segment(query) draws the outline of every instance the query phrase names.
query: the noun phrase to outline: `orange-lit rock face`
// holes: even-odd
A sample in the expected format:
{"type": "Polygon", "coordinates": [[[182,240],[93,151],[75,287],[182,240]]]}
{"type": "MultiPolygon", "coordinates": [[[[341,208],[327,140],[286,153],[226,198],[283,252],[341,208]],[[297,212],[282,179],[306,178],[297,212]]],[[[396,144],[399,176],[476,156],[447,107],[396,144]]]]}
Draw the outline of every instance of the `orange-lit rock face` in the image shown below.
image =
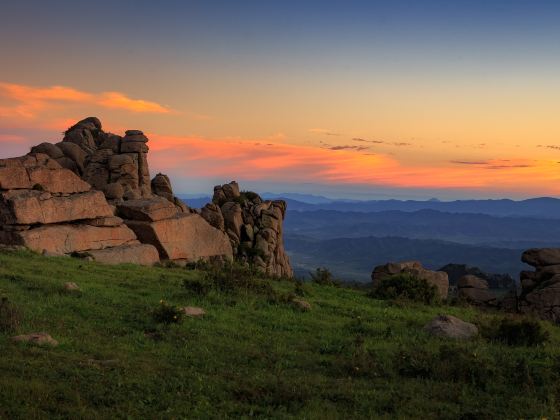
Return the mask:
{"type": "Polygon", "coordinates": [[[113,212],[100,191],[91,191],[83,193],[74,194],[67,197],[60,197],[54,196],[47,192],[32,190],[12,190],[1,194],[0,203],[0,221],[5,224],[48,224],[112,216],[113,212]]]}
{"type": "Polygon", "coordinates": [[[216,256],[222,256],[232,259],[232,249],[227,235],[211,226],[201,217],[196,214],[179,214],[174,217],[153,222],[141,221],[126,221],[127,225],[134,231],[141,242],[155,245],[163,259],[195,261],[201,258],[206,258],[216,256]]]}

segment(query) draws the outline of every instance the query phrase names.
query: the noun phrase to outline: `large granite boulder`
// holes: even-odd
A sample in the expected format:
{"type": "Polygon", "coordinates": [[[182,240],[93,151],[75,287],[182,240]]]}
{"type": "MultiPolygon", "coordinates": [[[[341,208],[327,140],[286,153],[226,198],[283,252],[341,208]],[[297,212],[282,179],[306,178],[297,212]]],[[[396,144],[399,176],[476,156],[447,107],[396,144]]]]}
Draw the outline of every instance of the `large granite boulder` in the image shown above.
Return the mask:
{"type": "Polygon", "coordinates": [[[209,225],[203,218],[196,214],[177,213],[174,217],[155,221],[126,220],[127,225],[134,231],[141,242],[155,245],[162,259],[192,261],[214,257],[232,258],[232,249],[227,235],[209,225]]]}
{"type": "Polygon", "coordinates": [[[160,197],[155,197],[150,199],[129,200],[117,205],[117,211],[120,216],[125,219],[144,221],[157,221],[174,217],[178,212],[177,208],[172,202],[160,197]]]}
{"type": "Polygon", "coordinates": [[[463,299],[470,303],[477,305],[485,305],[494,306],[498,304],[496,296],[493,292],[489,290],[487,281],[476,276],[472,275],[466,275],[459,279],[457,284],[458,290],[458,297],[463,299]]]}
{"type": "Polygon", "coordinates": [[[86,253],[96,261],[105,264],[116,265],[114,264],[130,263],[139,265],[150,266],[158,262],[159,262],[159,255],[157,250],[153,245],[137,243],[132,243],[99,250],[90,250],[86,253]]]}
{"type": "Polygon", "coordinates": [[[67,197],[59,196],[54,196],[50,193],[34,190],[11,190],[0,194],[0,224],[19,225],[48,224],[112,216],[113,212],[106,201],[102,192],[96,191],[90,191],[71,195],[67,197]]]}
{"type": "Polygon", "coordinates": [[[382,280],[398,274],[408,274],[424,281],[437,287],[439,297],[442,299],[446,299],[448,295],[449,283],[447,273],[425,269],[419,261],[405,261],[403,262],[390,262],[386,264],[375,267],[371,276],[374,288],[382,280]]]}
{"type": "Polygon", "coordinates": [[[474,324],[466,322],[456,317],[449,315],[439,315],[424,326],[424,330],[431,335],[448,338],[459,339],[469,339],[475,337],[478,333],[478,328],[474,324]]]}
{"type": "Polygon", "coordinates": [[[81,224],[54,224],[52,225],[45,225],[21,231],[0,231],[0,243],[6,243],[14,245],[21,245],[38,252],[46,251],[51,254],[61,255],[113,247],[131,243],[137,243],[137,239],[133,231],[124,225],[112,227],[98,227],[81,224]]]}

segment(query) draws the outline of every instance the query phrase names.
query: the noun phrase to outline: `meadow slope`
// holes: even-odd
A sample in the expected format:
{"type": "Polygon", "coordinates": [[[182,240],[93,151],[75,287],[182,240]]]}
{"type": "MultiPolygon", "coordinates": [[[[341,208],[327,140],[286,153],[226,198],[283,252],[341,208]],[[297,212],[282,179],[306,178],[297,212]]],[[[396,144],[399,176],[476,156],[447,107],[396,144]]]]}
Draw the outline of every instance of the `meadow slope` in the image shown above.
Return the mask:
{"type": "Polygon", "coordinates": [[[250,287],[230,292],[211,290],[207,293],[195,287],[205,274],[201,271],[165,267],[107,266],[70,258],[45,258],[29,252],[1,252],[0,257],[0,293],[21,311],[22,322],[15,331],[0,332],[0,418],[234,418],[245,417],[331,419],[344,418],[427,418],[457,419],[558,417],[560,335],[556,327],[543,322],[551,341],[540,347],[509,346],[480,337],[468,342],[457,342],[428,336],[421,327],[439,313],[451,314],[480,325],[491,323],[502,315],[480,312],[471,308],[378,301],[367,296],[364,290],[307,284],[300,288],[292,281],[270,281],[275,292],[262,293],[250,287]],[[180,324],[157,325],[151,314],[162,301],[181,306],[202,306],[208,313],[203,319],[187,318],[180,324]],[[52,349],[10,342],[11,335],[46,331],[61,343],[52,349]],[[300,311],[281,297],[296,292],[312,305],[311,311],[300,311]],[[64,292],[62,285],[71,280],[81,287],[80,293],[64,292]]]}

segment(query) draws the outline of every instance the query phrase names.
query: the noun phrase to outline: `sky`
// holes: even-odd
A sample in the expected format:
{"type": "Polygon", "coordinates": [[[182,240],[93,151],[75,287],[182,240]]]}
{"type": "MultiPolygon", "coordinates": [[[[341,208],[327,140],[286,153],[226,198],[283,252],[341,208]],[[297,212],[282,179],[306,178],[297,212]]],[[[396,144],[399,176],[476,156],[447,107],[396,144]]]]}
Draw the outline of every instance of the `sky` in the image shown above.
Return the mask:
{"type": "Polygon", "coordinates": [[[59,142],[66,127],[87,116],[99,116],[106,131],[122,134],[127,129],[142,129],[149,137],[151,173],[164,172],[171,176],[176,194],[210,194],[214,185],[238,179],[242,188],[265,192],[299,192],[345,198],[515,198],[560,195],[560,2],[539,0],[307,1],[187,1],[32,1],[2,2],[0,22],[0,158],[26,154],[31,146],[44,141],[59,142]]]}

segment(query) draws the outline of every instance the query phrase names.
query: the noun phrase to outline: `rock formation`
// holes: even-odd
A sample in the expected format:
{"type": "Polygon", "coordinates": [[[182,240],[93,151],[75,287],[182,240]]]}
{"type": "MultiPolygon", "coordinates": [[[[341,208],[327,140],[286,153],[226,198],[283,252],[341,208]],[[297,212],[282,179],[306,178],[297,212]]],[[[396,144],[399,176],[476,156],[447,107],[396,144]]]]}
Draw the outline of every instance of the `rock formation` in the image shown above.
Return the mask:
{"type": "Polygon", "coordinates": [[[458,297],[465,300],[470,303],[483,306],[495,306],[498,304],[496,296],[493,292],[489,290],[489,286],[487,281],[476,276],[468,274],[460,278],[457,284],[458,292],[458,297]]]}
{"type": "Polygon", "coordinates": [[[552,321],[556,323],[560,323],[560,248],[544,248],[542,249],[529,249],[522,254],[522,261],[534,267],[536,271],[522,271],[520,276],[522,290],[518,302],[520,312],[534,315],[544,319],[552,321]]]}
{"type": "Polygon", "coordinates": [[[449,283],[447,273],[439,271],[432,271],[424,268],[420,262],[416,261],[406,261],[404,262],[392,262],[375,267],[371,276],[374,287],[383,279],[399,274],[409,274],[420,279],[426,280],[429,284],[433,284],[437,287],[440,298],[446,299],[448,295],[449,283]]]}
{"type": "Polygon", "coordinates": [[[79,122],[67,130],[62,141],[56,144],[43,143],[33,147],[28,155],[16,158],[0,160],[0,244],[19,245],[51,255],[84,253],[101,262],[151,264],[162,258],[180,262],[197,260],[201,258],[232,258],[232,249],[229,238],[222,229],[212,227],[204,218],[192,211],[173,194],[169,177],[159,174],[151,181],[148,165],[148,138],[139,130],[127,130],[124,137],[102,131],[101,121],[91,116],[79,122]]]}
{"type": "Polygon", "coordinates": [[[229,238],[234,255],[240,260],[250,264],[272,276],[284,276],[293,277],[293,272],[284,249],[282,231],[286,208],[286,204],[283,200],[265,201],[257,194],[252,192],[240,192],[238,184],[234,181],[230,183],[215,187],[212,202],[202,208],[200,214],[210,225],[219,230],[226,233],[229,238]]]}
{"type": "Polygon", "coordinates": [[[493,274],[487,273],[476,267],[469,266],[465,264],[456,264],[450,263],[436,271],[443,271],[447,273],[449,277],[450,286],[456,286],[462,277],[468,275],[472,275],[484,280],[487,282],[489,287],[495,289],[509,289],[515,286],[515,281],[509,274],[493,274]]]}

